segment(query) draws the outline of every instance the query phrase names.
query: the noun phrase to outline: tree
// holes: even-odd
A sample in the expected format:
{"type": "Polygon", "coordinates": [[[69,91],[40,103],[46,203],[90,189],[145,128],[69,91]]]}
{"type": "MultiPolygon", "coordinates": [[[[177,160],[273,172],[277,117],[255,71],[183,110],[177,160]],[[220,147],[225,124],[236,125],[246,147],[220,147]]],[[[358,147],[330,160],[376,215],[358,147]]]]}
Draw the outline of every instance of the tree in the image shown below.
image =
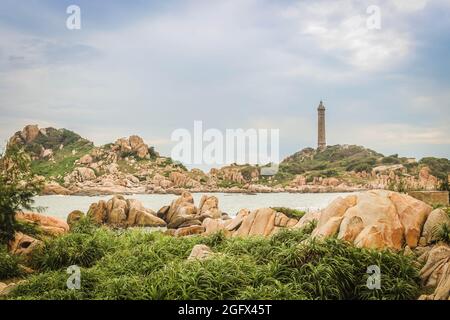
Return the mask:
{"type": "Polygon", "coordinates": [[[17,227],[17,223],[15,219],[15,213],[24,210],[32,210],[33,198],[40,190],[42,186],[42,182],[34,176],[31,170],[31,160],[28,154],[16,144],[11,144],[7,146],[4,156],[0,156],[0,243],[7,243],[13,239],[15,231],[17,227]]]}

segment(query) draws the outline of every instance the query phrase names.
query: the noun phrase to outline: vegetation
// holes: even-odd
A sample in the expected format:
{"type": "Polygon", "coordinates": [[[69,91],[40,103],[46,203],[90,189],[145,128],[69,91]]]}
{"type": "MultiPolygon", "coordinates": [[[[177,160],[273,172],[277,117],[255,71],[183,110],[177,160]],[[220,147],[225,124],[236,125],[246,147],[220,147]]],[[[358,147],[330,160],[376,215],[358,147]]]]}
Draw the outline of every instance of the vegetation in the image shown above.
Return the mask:
{"type": "Polygon", "coordinates": [[[5,153],[0,159],[0,244],[8,243],[14,236],[14,232],[18,227],[15,217],[15,213],[24,209],[31,210],[33,202],[33,196],[37,194],[41,188],[41,184],[30,171],[30,165],[31,161],[27,153],[16,145],[9,145],[5,153]]]}
{"type": "Polygon", "coordinates": [[[433,230],[436,238],[438,242],[439,241],[446,242],[444,243],[450,244],[450,225],[446,223],[442,223],[441,225],[437,226],[436,230],[433,230]]]}
{"type": "Polygon", "coordinates": [[[11,255],[8,253],[6,245],[0,245],[0,280],[2,280],[20,276],[22,275],[22,272],[20,268],[19,262],[20,262],[18,257],[13,255],[11,255]]]}
{"type": "Polygon", "coordinates": [[[307,213],[304,211],[290,208],[282,207],[272,207],[272,209],[278,212],[280,212],[286,215],[287,217],[292,218],[299,219],[305,215],[307,213]]]}
{"type": "Polygon", "coordinates": [[[83,156],[91,151],[93,147],[92,143],[86,140],[82,139],[65,146],[61,149],[55,150],[53,156],[54,162],[47,159],[37,159],[32,162],[31,170],[35,174],[44,176],[46,178],[52,178],[61,183],[64,177],[65,176],[73,171],[75,167],[75,162],[83,156]]]}
{"type": "Polygon", "coordinates": [[[16,288],[9,298],[14,299],[250,299],[415,299],[419,294],[419,281],[417,269],[411,258],[388,251],[379,251],[357,248],[336,239],[320,240],[306,240],[312,230],[310,226],[300,230],[284,230],[268,238],[255,237],[245,238],[227,238],[221,233],[205,236],[178,238],[165,235],[159,232],[147,232],[142,229],[115,231],[103,228],[88,227],[90,221],[82,221],[83,227],[62,237],[47,241],[42,249],[33,256],[34,266],[40,273],[30,277],[16,288]],[[67,277],[66,268],[74,264],[81,266],[81,290],[71,290],[66,287],[67,277]],[[367,269],[371,265],[379,265],[382,271],[382,285],[380,290],[369,290],[366,285],[368,276],[367,269]],[[211,258],[202,261],[186,260],[195,244],[207,244],[215,252],[211,258]]]}

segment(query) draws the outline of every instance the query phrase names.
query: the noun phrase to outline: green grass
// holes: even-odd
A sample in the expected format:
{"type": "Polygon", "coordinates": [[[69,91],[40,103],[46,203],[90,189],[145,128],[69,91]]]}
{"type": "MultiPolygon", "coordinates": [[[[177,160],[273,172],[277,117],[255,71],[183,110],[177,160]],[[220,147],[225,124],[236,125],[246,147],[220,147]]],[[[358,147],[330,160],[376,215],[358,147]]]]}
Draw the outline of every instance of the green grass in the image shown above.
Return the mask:
{"type": "Polygon", "coordinates": [[[72,172],[75,167],[75,162],[79,159],[84,155],[89,153],[93,147],[92,143],[85,140],[80,140],[64,147],[64,148],[60,150],[56,150],[54,153],[54,158],[55,162],[51,162],[45,159],[41,160],[36,160],[32,162],[31,171],[37,175],[41,175],[47,178],[53,178],[62,184],[64,176],[72,172]]]}
{"type": "Polygon", "coordinates": [[[48,242],[35,256],[35,266],[40,273],[30,277],[11,294],[10,299],[228,299],[416,299],[419,294],[419,280],[417,267],[411,258],[388,251],[377,251],[357,248],[335,239],[320,241],[307,240],[312,229],[310,226],[301,230],[284,230],[269,238],[254,237],[244,238],[227,238],[221,233],[211,235],[180,238],[171,237],[158,232],[147,232],[142,229],[131,229],[123,231],[114,231],[102,228],[86,230],[82,228],[65,236],[48,242]],[[366,287],[367,267],[374,264],[380,266],[382,274],[381,290],[370,290],[366,287]],[[67,275],[66,268],[74,263],[81,267],[81,290],[70,290],[66,288],[67,275]],[[205,244],[211,247],[215,254],[205,261],[186,260],[195,244],[205,244]]]}
{"type": "Polygon", "coordinates": [[[280,212],[286,215],[287,217],[292,218],[299,219],[305,215],[307,213],[304,211],[290,208],[282,207],[272,207],[272,209],[278,212],[280,212]]]}
{"type": "Polygon", "coordinates": [[[5,280],[11,278],[17,277],[22,275],[22,272],[20,267],[19,266],[20,260],[17,256],[11,255],[7,252],[6,246],[0,246],[0,280],[5,280]]]}

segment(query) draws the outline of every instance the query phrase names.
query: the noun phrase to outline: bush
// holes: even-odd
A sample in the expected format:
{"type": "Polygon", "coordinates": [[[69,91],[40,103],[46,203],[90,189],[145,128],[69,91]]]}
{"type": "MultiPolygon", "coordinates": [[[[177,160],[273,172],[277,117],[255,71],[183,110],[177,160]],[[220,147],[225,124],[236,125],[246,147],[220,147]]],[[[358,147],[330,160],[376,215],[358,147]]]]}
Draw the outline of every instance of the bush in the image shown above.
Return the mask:
{"type": "Polygon", "coordinates": [[[1,246],[0,249],[0,280],[2,280],[20,276],[22,275],[22,272],[19,265],[19,258],[13,255],[10,255],[7,250],[6,246],[1,246]]]}
{"type": "Polygon", "coordinates": [[[287,217],[292,218],[299,219],[305,215],[306,213],[305,211],[294,209],[283,207],[272,207],[272,209],[278,212],[280,212],[286,215],[287,217]]]}
{"type": "Polygon", "coordinates": [[[416,299],[419,294],[419,282],[418,271],[411,258],[387,250],[379,251],[357,248],[336,239],[320,240],[309,240],[309,234],[313,228],[309,227],[299,230],[284,230],[270,237],[227,238],[221,233],[208,236],[196,236],[184,238],[177,238],[143,230],[128,230],[116,233],[99,228],[91,234],[73,233],[47,243],[40,253],[41,268],[45,272],[30,277],[28,281],[20,285],[10,297],[14,299],[230,299],[416,299]],[[81,273],[81,290],[67,290],[66,285],[67,275],[64,269],[71,264],[77,264],[83,267],[81,273]],[[208,244],[214,252],[212,257],[202,261],[186,260],[195,244],[208,244]],[[371,265],[381,266],[381,290],[369,290],[366,286],[368,275],[366,268],[371,265]]]}

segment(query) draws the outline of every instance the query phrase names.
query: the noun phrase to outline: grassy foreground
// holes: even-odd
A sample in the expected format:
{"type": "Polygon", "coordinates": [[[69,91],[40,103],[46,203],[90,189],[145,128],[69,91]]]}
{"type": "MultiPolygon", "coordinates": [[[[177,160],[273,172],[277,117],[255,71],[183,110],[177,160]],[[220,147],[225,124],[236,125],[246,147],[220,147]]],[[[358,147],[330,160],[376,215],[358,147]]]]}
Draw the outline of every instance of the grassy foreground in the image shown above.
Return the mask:
{"type": "MultiPolygon", "coordinates": [[[[417,266],[411,258],[388,251],[378,251],[356,248],[336,239],[321,241],[305,241],[311,231],[311,226],[301,230],[282,231],[270,238],[226,238],[220,233],[206,237],[200,236],[176,238],[157,232],[147,232],[142,229],[116,231],[92,226],[88,221],[82,221],[72,232],[59,238],[47,241],[44,247],[35,253],[31,262],[32,266],[38,273],[30,277],[11,294],[9,299],[417,299],[420,290],[417,266]],[[186,260],[195,244],[207,244],[216,253],[206,261],[186,260]],[[67,290],[66,283],[69,276],[66,272],[67,267],[74,264],[81,267],[81,290],[67,290]],[[381,266],[381,290],[369,290],[366,285],[369,275],[366,271],[369,265],[381,266]]],[[[6,270],[14,275],[15,262],[11,260],[6,270]]]]}

